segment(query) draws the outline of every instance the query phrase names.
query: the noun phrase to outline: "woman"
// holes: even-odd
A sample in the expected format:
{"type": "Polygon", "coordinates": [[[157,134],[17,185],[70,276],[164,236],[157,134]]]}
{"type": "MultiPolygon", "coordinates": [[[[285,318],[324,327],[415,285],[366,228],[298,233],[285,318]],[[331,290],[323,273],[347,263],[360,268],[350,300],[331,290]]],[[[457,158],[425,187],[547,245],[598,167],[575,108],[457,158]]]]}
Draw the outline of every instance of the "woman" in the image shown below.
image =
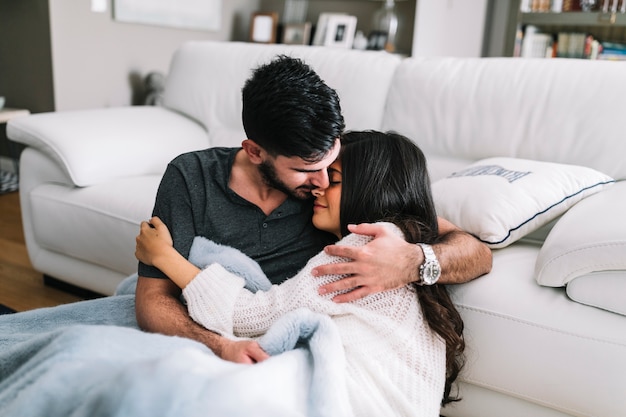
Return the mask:
{"type": "MultiPolygon", "coordinates": [[[[460,371],[464,346],[462,321],[443,286],[407,286],[391,291],[374,294],[352,303],[337,304],[330,300],[335,294],[318,295],[317,286],[342,278],[336,275],[313,279],[310,272],[317,265],[344,260],[330,257],[322,252],[311,259],[295,277],[265,292],[252,293],[244,288],[244,280],[232,274],[218,264],[213,264],[201,271],[173,249],[167,227],[157,218],[153,218],[154,230],[144,221],[137,242],[137,256],[141,261],[158,267],[182,288],[192,318],[211,330],[243,337],[261,336],[282,314],[303,307],[330,315],[339,329],[347,360],[348,391],[356,415],[398,415],[439,416],[440,405],[455,400],[450,396],[451,385],[460,371]]],[[[328,168],[330,187],[325,190],[315,190],[313,224],[318,228],[335,234],[345,245],[363,245],[372,238],[348,233],[347,224],[384,221],[391,228],[411,242],[433,243],[438,234],[437,220],[424,155],[412,141],[398,134],[369,131],[345,133],[339,158],[328,168]]]]}

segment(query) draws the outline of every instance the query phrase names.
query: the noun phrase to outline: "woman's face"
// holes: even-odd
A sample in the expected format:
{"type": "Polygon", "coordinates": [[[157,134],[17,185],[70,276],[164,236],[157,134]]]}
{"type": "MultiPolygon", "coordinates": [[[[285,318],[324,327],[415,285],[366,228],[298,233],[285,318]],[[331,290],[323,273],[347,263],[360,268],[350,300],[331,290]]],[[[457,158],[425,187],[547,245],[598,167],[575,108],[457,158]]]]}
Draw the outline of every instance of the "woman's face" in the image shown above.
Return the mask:
{"type": "Polygon", "coordinates": [[[340,214],[340,206],[342,182],[342,177],[341,163],[338,159],[328,167],[329,186],[326,190],[316,189],[311,192],[316,197],[314,201],[314,211],[312,221],[315,227],[321,230],[329,232],[341,239],[340,214]]]}

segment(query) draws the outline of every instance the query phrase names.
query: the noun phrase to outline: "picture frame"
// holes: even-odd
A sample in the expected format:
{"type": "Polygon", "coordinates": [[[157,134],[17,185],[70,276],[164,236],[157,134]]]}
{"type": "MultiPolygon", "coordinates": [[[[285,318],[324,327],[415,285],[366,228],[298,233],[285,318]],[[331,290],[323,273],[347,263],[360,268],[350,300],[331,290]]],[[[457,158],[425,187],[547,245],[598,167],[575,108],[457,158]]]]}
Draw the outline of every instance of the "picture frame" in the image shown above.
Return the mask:
{"type": "Polygon", "coordinates": [[[282,42],[283,44],[300,45],[309,45],[310,41],[311,29],[312,24],[309,22],[304,23],[294,24],[285,24],[283,29],[282,42]]]}
{"type": "MultiPolygon", "coordinates": [[[[324,44],[326,32],[327,25],[328,21],[331,16],[337,15],[337,13],[321,13],[318,18],[318,20],[316,25],[314,31],[313,45],[320,46],[324,44]]],[[[339,15],[345,15],[343,12],[339,15]]]]}
{"type": "Polygon", "coordinates": [[[257,43],[276,43],[276,38],[278,19],[278,12],[256,12],[252,14],[250,25],[249,41],[257,43]]]}
{"type": "Polygon", "coordinates": [[[114,21],[126,23],[135,23],[193,30],[218,31],[222,29],[222,0],[147,0],[112,0],[113,16],[114,21]]]}
{"type": "Polygon", "coordinates": [[[330,15],[327,22],[323,45],[326,46],[344,48],[352,48],[357,24],[357,20],[356,16],[348,15],[330,15]]]}

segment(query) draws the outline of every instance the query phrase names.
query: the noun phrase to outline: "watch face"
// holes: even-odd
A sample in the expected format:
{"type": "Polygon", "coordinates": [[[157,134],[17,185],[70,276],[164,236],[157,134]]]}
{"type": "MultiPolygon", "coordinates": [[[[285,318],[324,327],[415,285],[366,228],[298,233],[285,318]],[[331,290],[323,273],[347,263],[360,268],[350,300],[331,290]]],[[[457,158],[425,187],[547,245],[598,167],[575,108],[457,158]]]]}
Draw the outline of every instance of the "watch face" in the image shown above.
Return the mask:
{"type": "Polygon", "coordinates": [[[422,276],[425,284],[430,285],[436,283],[440,276],[441,272],[438,262],[434,261],[426,261],[424,265],[423,264],[422,276]]]}

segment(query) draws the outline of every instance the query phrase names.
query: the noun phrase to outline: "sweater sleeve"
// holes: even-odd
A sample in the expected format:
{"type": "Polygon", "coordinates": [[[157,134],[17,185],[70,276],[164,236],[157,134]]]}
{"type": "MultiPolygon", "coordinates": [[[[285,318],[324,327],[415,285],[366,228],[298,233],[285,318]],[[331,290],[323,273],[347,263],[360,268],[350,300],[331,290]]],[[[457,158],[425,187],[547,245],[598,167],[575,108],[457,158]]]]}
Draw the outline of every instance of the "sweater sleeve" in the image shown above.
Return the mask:
{"type": "MultiPolygon", "coordinates": [[[[191,317],[205,327],[224,335],[231,334],[242,337],[256,337],[264,334],[275,321],[289,311],[304,307],[319,313],[334,315],[345,313],[346,306],[330,301],[335,294],[318,295],[319,286],[341,279],[346,276],[332,275],[317,278],[312,276],[311,271],[316,266],[333,263],[345,262],[349,259],[330,256],[322,251],[310,260],[296,276],[278,285],[274,285],[267,291],[250,292],[244,288],[245,280],[225,270],[220,264],[213,264],[199,273],[183,291],[191,317]]],[[[370,241],[372,237],[350,234],[337,243],[341,245],[361,246],[370,241]]]]}
{"type": "Polygon", "coordinates": [[[203,270],[183,289],[183,293],[189,313],[192,319],[206,328],[222,335],[228,335],[233,333],[233,315],[235,303],[240,292],[245,291],[244,286],[246,280],[228,271],[219,264],[213,263],[203,270]]]}
{"type": "MultiPolygon", "coordinates": [[[[254,293],[244,288],[245,280],[227,271],[220,264],[212,264],[197,275],[182,292],[187,302],[190,317],[208,329],[224,335],[233,335],[241,337],[255,337],[264,334],[275,321],[287,312],[303,307],[307,307],[314,311],[333,314],[333,302],[323,298],[317,294],[317,288],[320,284],[310,273],[312,267],[309,263],[300,273],[280,285],[274,285],[267,291],[258,291],[254,293]]],[[[320,260],[326,256],[321,257],[318,255],[312,259],[320,260]]]]}

